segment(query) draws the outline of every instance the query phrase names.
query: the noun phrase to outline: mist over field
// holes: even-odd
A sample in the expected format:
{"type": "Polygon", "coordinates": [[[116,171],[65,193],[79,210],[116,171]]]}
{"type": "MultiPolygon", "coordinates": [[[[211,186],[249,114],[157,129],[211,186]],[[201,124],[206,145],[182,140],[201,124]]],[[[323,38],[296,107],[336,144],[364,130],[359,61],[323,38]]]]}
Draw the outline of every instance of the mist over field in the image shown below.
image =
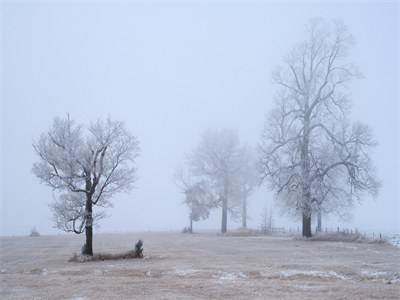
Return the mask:
{"type": "MultiPolygon", "coordinates": [[[[292,3],[280,4],[258,1],[252,3],[204,2],[124,2],[116,4],[105,2],[41,4],[33,2],[24,4],[5,1],[1,7],[2,58],[1,135],[1,235],[27,235],[34,225],[43,234],[60,233],[53,225],[52,214],[48,206],[53,201],[52,190],[41,184],[31,171],[33,163],[38,160],[31,144],[52,125],[54,117],[65,117],[67,113],[79,123],[88,124],[100,118],[111,118],[125,123],[128,130],[139,139],[141,152],[137,160],[137,180],[129,194],[118,194],[112,201],[114,207],[106,210],[109,217],[101,221],[95,232],[159,230],[181,230],[188,222],[188,211],[183,203],[184,197],[174,183],[174,172],[184,161],[186,156],[199,143],[201,134],[208,129],[235,129],[242,143],[254,147],[259,145],[266,115],[273,107],[276,88],[270,76],[293,46],[306,38],[304,27],[310,19],[317,17],[327,20],[341,20],[354,37],[355,43],[349,52],[349,61],[358,66],[364,79],[352,81],[349,92],[352,104],[351,118],[368,124],[379,144],[371,153],[382,186],[376,200],[366,194],[360,204],[355,204],[351,220],[345,221],[327,215],[322,226],[354,228],[364,231],[399,232],[399,127],[399,9],[396,3],[361,3],[330,2],[322,4],[292,3]]],[[[249,197],[248,227],[259,228],[263,207],[273,208],[275,227],[296,228],[301,225],[299,219],[281,215],[273,200],[273,193],[264,184],[249,197]]],[[[218,229],[220,225],[220,210],[212,210],[209,219],[195,223],[197,229],[218,229]]],[[[228,218],[228,228],[239,228],[241,224],[228,218]]]]}
{"type": "Polygon", "coordinates": [[[400,6],[398,1],[257,1],[107,1],[27,1],[1,1],[0,10],[0,299],[7,299],[343,299],[398,299],[400,294],[400,77],[400,6]]]}

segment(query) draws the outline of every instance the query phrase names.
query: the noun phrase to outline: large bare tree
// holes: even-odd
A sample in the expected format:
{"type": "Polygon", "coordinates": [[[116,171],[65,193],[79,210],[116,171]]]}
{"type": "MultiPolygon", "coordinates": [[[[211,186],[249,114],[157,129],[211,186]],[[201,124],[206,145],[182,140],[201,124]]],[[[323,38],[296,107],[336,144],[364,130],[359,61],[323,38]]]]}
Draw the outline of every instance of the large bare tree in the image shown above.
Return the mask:
{"type": "Polygon", "coordinates": [[[291,210],[302,217],[303,236],[311,237],[311,216],[320,201],[319,207],[330,207],[330,212],[339,209],[339,204],[332,205],[333,198],[345,206],[352,200],[360,197],[365,192],[375,195],[379,187],[369,153],[370,148],[376,144],[368,127],[359,123],[352,124],[349,120],[350,110],[350,103],[348,95],[348,87],[351,80],[360,76],[359,72],[348,60],[348,51],[353,42],[352,36],[348,32],[344,25],[338,22],[328,23],[321,20],[312,20],[307,28],[308,39],[295,46],[286,58],[283,66],[274,73],[273,80],[278,87],[275,107],[267,118],[261,142],[261,170],[271,189],[275,191],[277,198],[291,210]],[[347,197],[340,197],[344,192],[347,197]],[[329,193],[321,198],[324,193],[329,193]]]}
{"type": "Polygon", "coordinates": [[[57,198],[51,206],[54,214],[56,226],[61,230],[78,233],[86,232],[86,242],[82,253],[93,256],[93,220],[104,218],[104,212],[93,213],[93,206],[106,207],[111,205],[110,198],[117,193],[130,191],[136,179],[136,172],[135,161],[139,153],[139,145],[136,137],[129,133],[122,122],[107,120],[99,120],[86,127],[76,124],[69,116],[65,118],[55,118],[52,126],[48,132],[42,134],[37,142],[33,146],[40,159],[33,167],[33,173],[44,183],[53,189],[57,198]]]}

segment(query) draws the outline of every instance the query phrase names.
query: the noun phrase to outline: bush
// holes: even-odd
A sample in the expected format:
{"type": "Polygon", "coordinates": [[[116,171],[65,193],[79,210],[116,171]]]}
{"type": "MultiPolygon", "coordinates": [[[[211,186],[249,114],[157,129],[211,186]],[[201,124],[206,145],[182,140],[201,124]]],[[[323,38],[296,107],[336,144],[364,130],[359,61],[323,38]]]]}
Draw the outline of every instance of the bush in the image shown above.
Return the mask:
{"type": "Polygon", "coordinates": [[[184,227],[182,231],[182,233],[192,233],[191,229],[189,228],[191,227],[184,227]]]}
{"type": "Polygon", "coordinates": [[[34,227],[31,229],[30,236],[31,237],[39,237],[40,235],[41,234],[37,231],[36,227],[34,227]]]}

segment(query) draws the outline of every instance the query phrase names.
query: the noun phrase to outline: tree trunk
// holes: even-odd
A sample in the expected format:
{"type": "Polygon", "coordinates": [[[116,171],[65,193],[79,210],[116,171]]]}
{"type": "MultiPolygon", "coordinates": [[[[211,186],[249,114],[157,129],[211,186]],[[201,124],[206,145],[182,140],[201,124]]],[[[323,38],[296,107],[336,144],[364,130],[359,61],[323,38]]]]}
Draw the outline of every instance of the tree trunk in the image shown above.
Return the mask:
{"type": "Polygon", "coordinates": [[[272,233],[273,229],[272,231],[273,227],[273,218],[272,213],[272,209],[271,207],[269,214],[268,228],[269,232],[270,232],[272,233]]]}
{"type": "Polygon", "coordinates": [[[228,202],[228,190],[229,184],[228,179],[225,178],[224,182],[224,186],[222,202],[222,212],[221,229],[221,233],[226,233],[227,231],[227,220],[228,202]]]}
{"type": "Polygon", "coordinates": [[[190,233],[193,233],[193,220],[191,216],[190,219],[190,228],[189,226],[190,233]]]}
{"type": "Polygon", "coordinates": [[[247,199],[245,198],[243,198],[242,207],[242,226],[243,228],[247,228],[247,199]]]}
{"type": "Polygon", "coordinates": [[[302,220],[302,235],[305,237],[310,237],[312,236],[311,227],[311,215],[309,215],[305,213],[303,213],[302,220]]]}
{"type": "Polygon", "coordinates": [[[317,216],[317,232],[322,232],[322,215],[320,210],[319,209],[317,216]]]}
{"type": "Polygon", "coordinates": [[[92,245],[93,239],[93,228],[92,207],[92,195],[87,194],[87,196],[85,208],[85,219],[86,217],[85,228],[86,242],[84,246],[83,254],[93,256],[93,243],[92,245]]]}
{"type": "Polygon", "coordinates": [[[224,197],[222,203],[222,216],[221,229],[221,233],[226,233],[227,229],[227,199],[228,198],[224,197]]]}
{"type": "Polygon", "coordinates": [[[305,237],[311,237],[311,196],[310,173],[310,168],[309,145],[309,137],[310,117],[309,104],[308,106],[308,99],[305,108],[306,114],[305,112],[304,121],[303,138],[301,148],[301,155],[302,187],[302,216],[303,214],[302,235],[305,237]]]}

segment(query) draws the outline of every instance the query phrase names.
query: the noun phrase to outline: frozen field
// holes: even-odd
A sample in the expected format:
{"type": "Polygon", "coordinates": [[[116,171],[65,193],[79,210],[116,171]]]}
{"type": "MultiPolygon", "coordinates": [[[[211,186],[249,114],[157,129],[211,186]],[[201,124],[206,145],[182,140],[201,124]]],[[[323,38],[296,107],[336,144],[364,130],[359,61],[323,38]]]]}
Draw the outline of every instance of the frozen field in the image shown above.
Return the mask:
{"type": "Polygon", "coordinates": [[[64,236],[54,236],[1,238],[1,274],[0,299],[233,299],[400,299],[400,249],[388,245],[329,242],[314,242],[297,240],[287,237],[225,237],[214,234],[201,234],[187,235],[176,233],[133,233],[131,234],[103,234],[95,235],[94,243],[95,251],[114,253],[132,249],[135,241],[141,237],[144,241],[145,259],[80,263],[68,262],[73,253],[80,251],[83,236],[68,235],[64,236]]]}

